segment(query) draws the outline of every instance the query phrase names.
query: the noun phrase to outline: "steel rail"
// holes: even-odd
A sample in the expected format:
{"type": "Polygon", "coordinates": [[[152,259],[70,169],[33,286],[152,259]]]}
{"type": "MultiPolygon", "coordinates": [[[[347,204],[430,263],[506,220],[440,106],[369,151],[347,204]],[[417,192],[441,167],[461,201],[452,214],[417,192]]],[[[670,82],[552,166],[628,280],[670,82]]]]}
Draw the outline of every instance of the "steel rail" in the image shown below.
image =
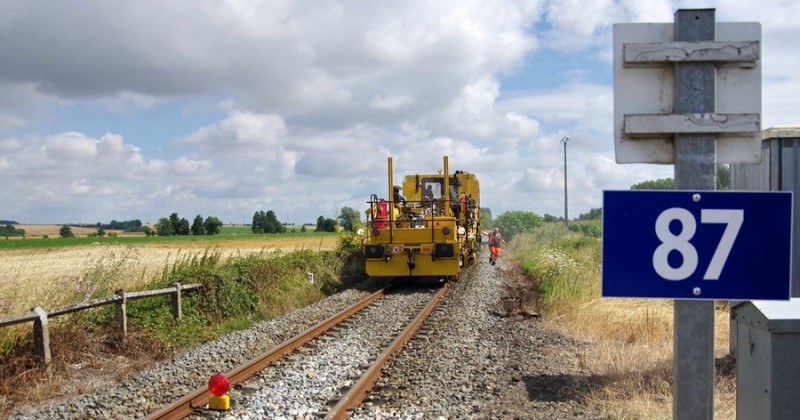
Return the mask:
{"type": "MultiPolygon", "coordinates": [[[[329,330],[333,327],[382,297],[390,286],[386,286],[355,304],[319,323],[307,330],[285,341],[226,374],[232,387],[233,386],[246,380],[270,364],[329,330]]],[[[203,386],[173,403],[149,415],[147,419],[182,419],[192,413],[197,409],[206,405],[211,394],[207,386],[203,386]]]]}
{"type": "Polygon", "coordinates": [[[337,420],[350,418],[349,409],[355,407],[362,402],[366,395],[374,386],[381,375],[381,371],[385,363],[398,351],[402,348],[405,344],[416,332],[427,317],[439,303],[445,295],[450,287],[450,282],[443,284],[440,290],[431,300],[395,339],[387,348],[372,364],[362,376],[327,414],[325,419],[337,420]]]}

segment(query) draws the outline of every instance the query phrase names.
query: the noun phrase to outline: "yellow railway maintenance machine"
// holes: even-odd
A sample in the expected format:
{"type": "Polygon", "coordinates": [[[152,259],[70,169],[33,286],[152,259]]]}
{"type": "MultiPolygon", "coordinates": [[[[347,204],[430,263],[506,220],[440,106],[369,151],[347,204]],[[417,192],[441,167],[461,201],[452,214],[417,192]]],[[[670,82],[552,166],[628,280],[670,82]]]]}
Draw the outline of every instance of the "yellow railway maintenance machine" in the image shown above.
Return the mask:
{"type": "Polygon", "coordinates": [[[392,158],[388,157],[388,198],[379,198],[377,194],[371,194],[367,216],[367,225],[362,237],[367,274],[377,277],[439,277],[447,280],[456,276],[462,268],[472,265],[478,257],[481,239],[480,226],[479,183],[475,175],[458,171],[449,175],[448,156],[443,158],[443,168],[436,174],[407,175],[402,182],[402,196],[394,184],[392,158]]]}

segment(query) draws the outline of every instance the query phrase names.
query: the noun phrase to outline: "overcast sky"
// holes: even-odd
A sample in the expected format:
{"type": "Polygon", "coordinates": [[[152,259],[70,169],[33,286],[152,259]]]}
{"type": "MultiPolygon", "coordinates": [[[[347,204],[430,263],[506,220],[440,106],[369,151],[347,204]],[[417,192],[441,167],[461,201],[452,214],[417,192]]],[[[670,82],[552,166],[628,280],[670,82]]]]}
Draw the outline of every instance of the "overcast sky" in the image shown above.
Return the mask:
{"type": "Polygon", "coordinates": [[[674,12],[681,7],[714,7],[719,22],[759,21],[762,25],[762,127],[800,123],[800,2],[736,0],[705,1],[587,0],[514,0],[349,1],[151,0],[83,1],[4,0],[0,5],[0,218],[26,223],[91,223],[135,219],[153,223],[175,211],[190,220],[197,214],[219,216],[225,223],[249,223],[255,210],[274,210],[281,222],[315,222],[318,216],[335,217],[343,205],[362,210],[371,192],[386,196],[386,157],[394,156],[395,178],[408,173],[434,172],[448,154],[451,169],[476,173],[481,183],[481,204],[496,216],[511,209],[563,216],[563,136],[571,139],[568,144],[569,212],[571,218],[601,205],[602,189],[625,189],[641,181],[672,176],[672,165],[618,165],[614,161],[612,25],[624,22],[672,22],[674,12]]]}

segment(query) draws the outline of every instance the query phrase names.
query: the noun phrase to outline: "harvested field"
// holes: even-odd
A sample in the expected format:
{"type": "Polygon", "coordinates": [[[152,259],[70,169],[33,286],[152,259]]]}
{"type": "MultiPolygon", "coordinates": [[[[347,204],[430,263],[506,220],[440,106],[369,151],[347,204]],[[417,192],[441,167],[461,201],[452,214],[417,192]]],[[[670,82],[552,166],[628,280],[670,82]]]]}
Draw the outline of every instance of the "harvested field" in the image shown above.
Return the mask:
{"type": "Polygon", "coordinates": [[[212,236],[209,240],[129,245],[104,245],[41,249],[8,250],[0,251],[0,302],[0,316],[24,312],[37,305],[46,309],[65,304],[66,300],[74,299],[76,294],[92,292],[82,289],[83,279],[91,275],[111,276],[108,280],[114,288],[134,289],[145,284],[165,267],[180,259],[214,250],[222,253],[223,257],[244,256],[257,253],[288,252],[303,249],[322,250],[336,247],[336,237],[295,237],[268,239],[261,236],[238,240],[214,241],[212,236]]]}

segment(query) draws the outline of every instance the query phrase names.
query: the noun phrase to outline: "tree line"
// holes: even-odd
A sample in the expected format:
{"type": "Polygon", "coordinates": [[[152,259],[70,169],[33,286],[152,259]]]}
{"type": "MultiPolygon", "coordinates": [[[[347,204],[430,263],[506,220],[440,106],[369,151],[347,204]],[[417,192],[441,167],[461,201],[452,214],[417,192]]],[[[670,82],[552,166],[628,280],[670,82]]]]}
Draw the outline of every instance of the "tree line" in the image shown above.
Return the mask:
{"type": "MultiPolygon", "coordinates": [[[[184,218],[179,218],[178,213],[173,213],[167,218],[160,218],[156,226],[155,232],[158,236],[195,235],[214,235],[219,234],[223,223],[220,219],[214,216],[209,216],[204,219],[199,213],[194,219],[192,224],[190,225],[188,220],[184,218]]],[[[148,236],[154,233],[148,228],[145,232],[148,236]]]]}
{"type": "Polygon", "coordinates": [[[7,237],[12,236],[25,236],[25,230],[16,228],[10,223],[4,226],[0,226],[0,236],[3,236],[7,237]]]}
{"type": "MultiPolygon", "coordinates": [[[[338,231],[340,227],[344,230],[349,231],[355,231],[360,225],[360,216],[359,212],[349,207],[343,207],[335,218],[327,218],[321,215],[317,219],[315,229],[318,232],[334,232],[338,231]]],[[[286,229],[285,225],[279,221],[274,211],[270,210],[265,212],[262,209],[253,215],[251,229],[253,233],[284,233],[286,229]]],[[[306,231],[305,224],[301,228],[301,233],[306,231]]]]}
{"type": "Polygon", "coordinates": [[[121,230],[127,232],[142,232],[144,229],[144,225],[140,219],[122,221],[112,220],[108,223],[103,223],[99,222],[93,225],[91,224],[76,224],[71,226],[93,228],[95,227],[99,229],[110,230],[121,230]]]}

